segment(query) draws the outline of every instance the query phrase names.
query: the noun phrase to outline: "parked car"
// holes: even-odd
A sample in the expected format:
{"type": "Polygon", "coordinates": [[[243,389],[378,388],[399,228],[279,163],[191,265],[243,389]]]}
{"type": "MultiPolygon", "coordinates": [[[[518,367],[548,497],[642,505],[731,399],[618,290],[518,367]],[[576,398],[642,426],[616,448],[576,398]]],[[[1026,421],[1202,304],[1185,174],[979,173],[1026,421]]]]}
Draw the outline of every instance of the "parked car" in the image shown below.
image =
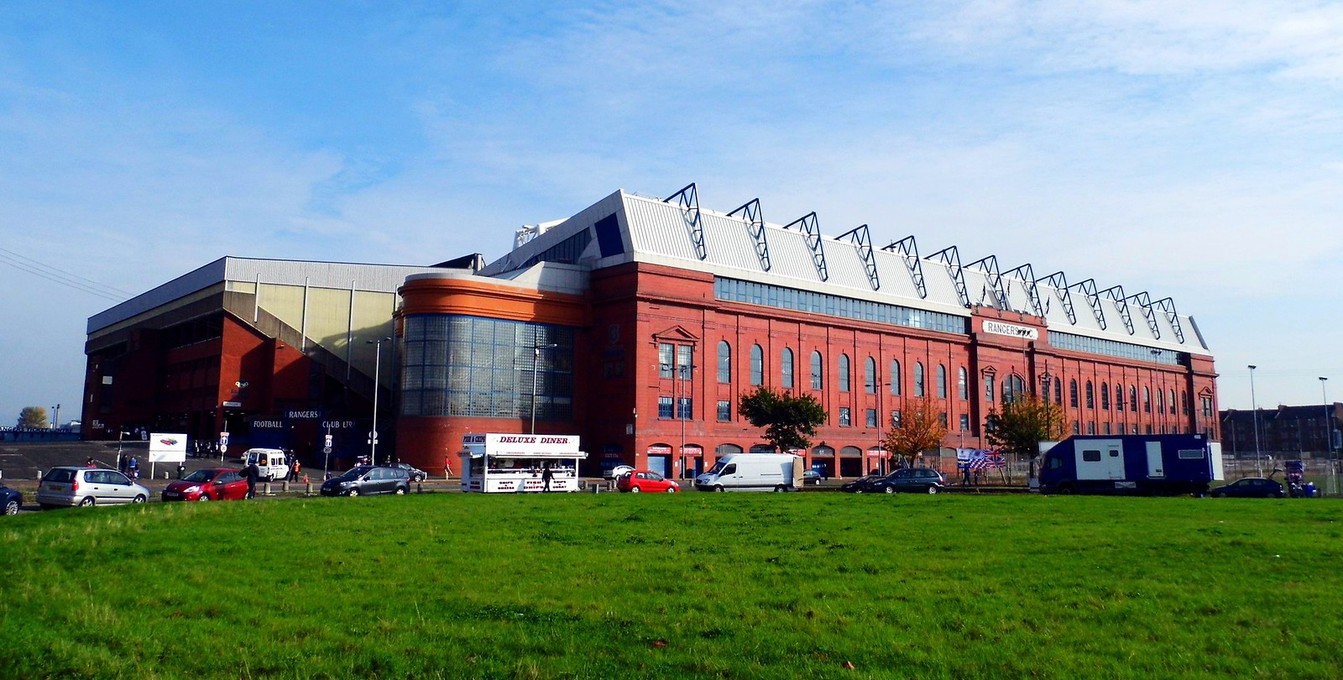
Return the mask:
{"type": "Polygon", "coordinates": [[[20,492],[6,486],[0,485],[0,512],[5,515],[17,515],[22,506],[23,499],[20,492]]]}
{"type": "Polygon", "coordinates": [[[1263,498],[1282,498],[1286,495],[1282,484],[1274,480],[1261,477],[1247,477],[1230,484],[1214,488],[1210,493],[1214,497],[1263,498]]]}
{"type": "Polygon", "coordinates": [[[886,475],[880,473],[874,473],[849,481],[840,486],[841,491],[852,493],[859,493],[870,492],[872,489],[872,484],[886,475]]]}
{"type": "Polygon", "coordinates": [[[658,473],[646,470],[634,470],[617,478],[616,486],[619,491],[636,493],[643,492],[658,492],[673,493],[679,491],[679,484],[673,480],[667,479],[658,473]]]}
{"type": "Polygon", "coordinates": [[[824,478],[820,471],[813,469],[808,469],[803,472],[803,484],[811,483],[809,484],[819,485],[824,478]]]}
{"type": "Polygon", "coordinates": [[[181,479],[172,482],[161,492],[161,501],[199,501],[222,500],[241,500],[246,498],[247,490],[247,480],[235,469],[200,469],[181,479]]]}
{"type": "Polygon", "coordinates": [[[428,474],[424,471],[404,462],[398,462],[393,466],[407,471],[412,481],[421,482],[428,478],[428,474]]]}
{"type": "Polygon", "coordinates": [[[385,494],[403,495],[409,492],[410,473],[406,470],[400,467],[360,465],[322,483],[319,494],[326,496],[348,496],[353,497],[362,495],[385,494]]]}
{"type": "Polygon", "coordinates": [[[603,471],[603,477],[617,480],[624,475],[633,472],[634,468],[632,466],[620,464],[603,471]]]}
{"type": "Polygon", "coordinates": [[[42,508],[65,506],[91,506],[105,504],[145,503],[149,498],[149,490],[133,481],[119,471],[110,469],[67,466],[52,468],[41,480],[38,487],[37,500],[42,508]]]}
{"type": "Polygon", "coordinates": [[[941,473],[929,468],[904,468],[895,471],[871,483],[869,491],[890,494],[900,492],[920,492],[930,494],[935,494],[941,491],[945,485],[945,479],[941,473]]]}

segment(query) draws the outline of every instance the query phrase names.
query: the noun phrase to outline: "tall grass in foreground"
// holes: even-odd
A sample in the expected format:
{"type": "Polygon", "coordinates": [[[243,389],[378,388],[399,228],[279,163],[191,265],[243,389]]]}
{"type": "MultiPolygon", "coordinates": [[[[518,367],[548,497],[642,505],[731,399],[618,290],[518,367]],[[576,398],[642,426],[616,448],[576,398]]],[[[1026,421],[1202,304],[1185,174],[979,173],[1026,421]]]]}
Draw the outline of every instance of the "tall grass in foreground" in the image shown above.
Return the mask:
{"type": "Polygon", "coordinates": [[[7,519],[0,532],[0,673],[16,678],[73,677],[377,677],[842,677],[1326,677],[1340,673],[1340,529],[1337,502],[1058,497],[850,496],[823,493],[742,495],[672,495],[422,496],[168,505],[49,512],[7,519]]]}

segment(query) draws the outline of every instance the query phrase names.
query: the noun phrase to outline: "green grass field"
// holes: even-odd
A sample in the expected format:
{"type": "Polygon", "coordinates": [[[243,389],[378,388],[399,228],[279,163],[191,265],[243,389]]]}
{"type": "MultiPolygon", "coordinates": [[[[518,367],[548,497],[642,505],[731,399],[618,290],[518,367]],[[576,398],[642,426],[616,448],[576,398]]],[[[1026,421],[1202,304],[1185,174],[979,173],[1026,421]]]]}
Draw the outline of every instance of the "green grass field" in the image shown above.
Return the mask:
{"type": "Polygon", "coordinates": [[[487,496],[430,494],[396,498],[308,499],[68,510],[4,518],[0,533],[0,675],[18,678],[121,677],[351,678],[830,677],[838,678],[1331,677],[1343,672],[1339,503],[1331,500],[1268,501],[1014,496],[853,496],[834,494],[690,494],[487,496]]]}

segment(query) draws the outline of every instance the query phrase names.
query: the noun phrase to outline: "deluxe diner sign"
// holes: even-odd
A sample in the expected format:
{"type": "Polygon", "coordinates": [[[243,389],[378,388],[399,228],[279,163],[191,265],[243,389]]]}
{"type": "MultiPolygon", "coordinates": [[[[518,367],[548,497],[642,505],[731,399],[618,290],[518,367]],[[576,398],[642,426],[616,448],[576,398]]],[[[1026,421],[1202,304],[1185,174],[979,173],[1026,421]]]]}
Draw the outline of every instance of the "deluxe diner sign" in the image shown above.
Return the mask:
{"type": "Polygon", "coordinates": [[[992,334],[1008,336],[1028,340],[1037,340],[1039,337],[1039,332],[1036,328],[990,320],[985,320],[982,325],[984,332],[992,334]]]}

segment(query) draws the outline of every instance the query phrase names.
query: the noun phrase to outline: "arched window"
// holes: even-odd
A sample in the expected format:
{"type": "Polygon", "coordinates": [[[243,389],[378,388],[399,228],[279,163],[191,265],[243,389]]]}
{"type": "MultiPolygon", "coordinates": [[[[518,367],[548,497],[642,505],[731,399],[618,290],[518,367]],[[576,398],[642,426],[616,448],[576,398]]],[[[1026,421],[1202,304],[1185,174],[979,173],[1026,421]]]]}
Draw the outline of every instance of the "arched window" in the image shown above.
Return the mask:
{"type": "Polygon", "coordinates": [[[1115,407],[1117,411],[1121,412],[1125,410],[1125,400],[1124,389],[1122,384],[1117,383],[1115,386],[1115,407]]]}
{"type": "Polygon", "coordinates": [[[813,390],[819,390],[823,388],[823,359],[820,352],[815,350],[811,353],[810,362],[810,385],[813,390]]]}
{"type": "Polygon", "coordinates": [[[1157,413],[1161,414],[1165,412],[1165,400],[1164,393],[1161,389],[1157,389],[1156,393],[1157,395],[1157,413]]]}
{"type": "Polygon", "coordinates": [[[947,373],[945,365],[938,364],[936,372],[936,391],[938,399],[947,399],[947,373]]]}
{"type": "Polygon", "coordinates": [[[897,396],[901,394],[901,366],[898,360],[891,360],[890,385],[890,393],[897,396]]]}
{"type": "Polygon", "coordinates": [[[958,370],[958,395],[960,400],[968,400],[968,373],[966,367],[960,367],[958,370]]]}
{"type": "MultiPolygon", "coordinates": [[[[1136,385],[1129,387],[1130,406],[1130,410],[1136,413],[1138,410],[1137,390],[1136,385]]],[[[1134,428],[1138,427],[1135,423],[1134,428]]]]}
{"type": "Polygon", "coordinates": [[[850,389],[850,361],[847,354],[841,353],[838,359],[838,386],[840,392],[848,392],[850,389]]]}
{"type": "Polygon", "coordinates": [[[1181,400],[1180,405],[1181,413],[1186,415],[1190,414],[1189,407],[1188,395],[1186,390],[1181,390],[1180,396],[1181,400]]]}
{"type": "Polygon", "coordinates": [[[1174,415],[1177,413],[1176,408],[1176,403],[1175,392],[1173,388],[1169,389],[1169,414],[1174,415]]]}
{"type": "Polygon", "coordinates": [[[1144,387],[1143,392],[1143,408],[1144,412],[1150,413],[1152,409],[1151,408],[1151,399],[1150,390],[1148,387],[1144,387]]]}
{"type": "Polygon", "coordinates": [[[759,386],[763,384],[763,375],[764,371],[763,362],[763,351],[760,345],[753,344],[750,351],[750,385],[755,386],[759,386]]]}
{"type": "Polygon", "coordinates": [[[1076,408],[1079,406],[1079,393],[1077,379],[1070,380],[1069,399],[1071,407],[1076,408]]]}
{"type": "Polygon", "coordinates": [[[925,388],[925,381],[924,368],[921,362],[916,362],[914,370],[914,396],[919,397],[924,397],[926,393],[925,388]]]}
{"type": "Polygon", "coordinates": [[[718,343],[717,366],[717,379],[719,383],[730,384],[732,380],[731,348],[729,344],[725,339],[718,343]]]}
{"type": "Polygon", "coordinates": [[[1003,382],[1002,389],[1002,398],[1004,404],[1013,403],[1024,395],[1025,391],[1024,389],[1025,385],[1023,380],[1020,376],[1013,374],[1006,377],[1003,382]]]}
{"type": "Polygon", "coordinates": [[[876,361],[870,356],[865,359],[864,374],[865,392],[868,394],[875,394],[877,387],[876,361]]]}
{"type": "Polygon", "coordinates": [[[790,348],[784,347],[781,353],[781,386],[786,389],[790,389],[794,387],[794,355],[790,348]]]}
{"type": "MultiPolygon", "coordinates": [[[[1085,385],[1085,391],[1086,405],[1088,409],[1095,409],[1095,404],[1094,385],[1089,379],[1085,385]]],[[[1090,433],[1094,435],[1094,432],[1090,433]]]]}
{"type": "Polygon", "coordinates": [[[1102,381],[1100,388],[1101,406],[1102,410],[1110,410],[1110,396],[1108,383],[1102,381]]]}

